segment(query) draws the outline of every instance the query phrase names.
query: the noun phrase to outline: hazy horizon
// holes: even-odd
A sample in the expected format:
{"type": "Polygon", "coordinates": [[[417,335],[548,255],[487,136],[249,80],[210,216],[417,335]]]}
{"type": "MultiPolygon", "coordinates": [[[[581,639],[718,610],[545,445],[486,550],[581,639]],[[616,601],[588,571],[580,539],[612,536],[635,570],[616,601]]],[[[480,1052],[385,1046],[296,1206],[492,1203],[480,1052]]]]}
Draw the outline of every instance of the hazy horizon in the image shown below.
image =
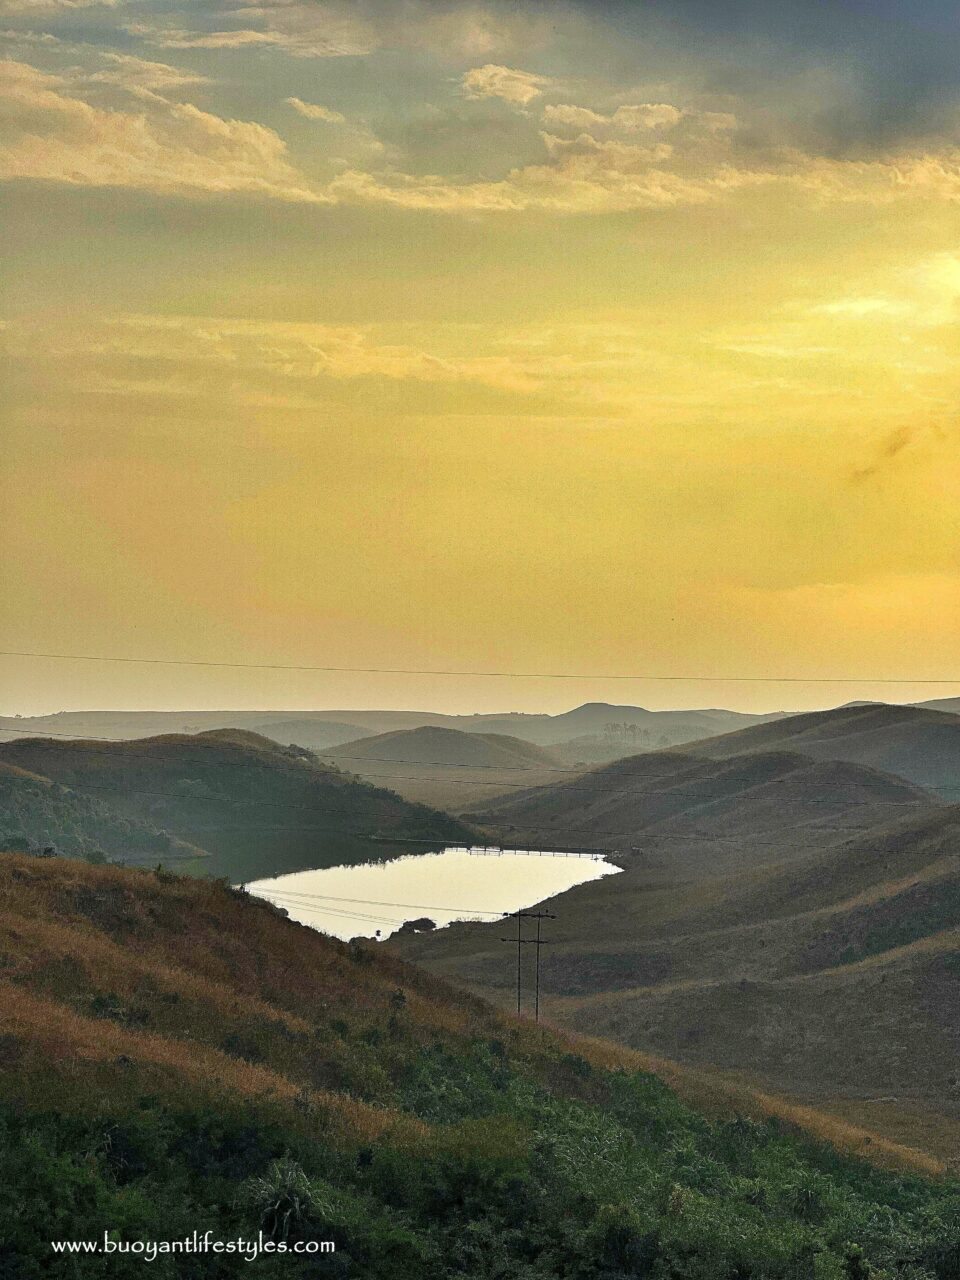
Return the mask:
{"type": "Polygon", "coordinates": [[[327,701],[291,702],[282,698],[230,703],[214,701],[184,701],[162,705],[155,703],[86,703],[52,706],[38,703],[34,709],[0,707],[0,718],[22,717],[28,719],[62,714],[159,713],[254,713],[277,711],[285,714],[363,711],[390,711],[458,716],[505,714],[558,715],[589,703],[639,708],[654,712],[670,711],[721,710],[752,714],[796,713],[834,708],[852,702],[882,702],[894,705],[909,705],[960,696],[960,687],[947,688],[941,693],[925,685],[915,697],[886,696],[862,697],[853,692],[832,698],[798,694],[778,704],[763,699],[762,694],[738,696],[733,694],[721,700],[695,696],[631,698],[624,695],[596,696],[529,695],[521,699],[507,691],[500,699],[493,693],[481,702],[466,704],[460,699],[435,696],[404,700],[400,693],[377,700],[371,695],[344,702],[327,701]]]}

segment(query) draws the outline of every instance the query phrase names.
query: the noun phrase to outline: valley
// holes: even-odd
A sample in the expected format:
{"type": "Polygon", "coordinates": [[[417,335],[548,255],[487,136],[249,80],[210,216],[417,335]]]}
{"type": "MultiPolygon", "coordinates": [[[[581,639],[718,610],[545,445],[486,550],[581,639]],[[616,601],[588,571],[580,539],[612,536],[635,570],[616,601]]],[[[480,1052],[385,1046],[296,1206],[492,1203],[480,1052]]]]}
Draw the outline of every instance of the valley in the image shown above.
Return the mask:
{"type": "MultiPolygon", "coordinates": [[[[478,841],[504,847],[601,847],[621,873],[555,889],[518,869],[515,903],[555,914],[540,962],[541,1004],[549,1023],[672,1061],[719,1081],[767,1092],[948,1161],[960,1136],[960,863],[960,806],[952,805],[960,718],[944,710],[868,704],[764,721],[677,747],[640,752],[603,764],[569,766],[558,748],[513,735],[424,724],[389,729],[314,753],[240,726],[116,741],[28,737],[0,745],[0,785],[10,848],[51,841],[56,851],[264,884],[278,907],[340,936],[393,934],[382,947],[509,1011],[515,1002],[516,974],[500,921],[462,918],[491,903],[482,876],[498,877],[494,858],[469,893],[430,879],[428,850],[478,841]],[[418,889],[355,889],[349,870],[385,860],[423,868],[426,879],[418,889]],[[326,885],[324,867],[347,879],[326,885]],[[398,927],[420,916],[432,927],[398,927]]],[[[525,1001],[532,989],[534,956],[530,947],[521,955],[525,1001]]],[[[365,715],[353,712],[321,723],[353,724],[365,715]]]]}

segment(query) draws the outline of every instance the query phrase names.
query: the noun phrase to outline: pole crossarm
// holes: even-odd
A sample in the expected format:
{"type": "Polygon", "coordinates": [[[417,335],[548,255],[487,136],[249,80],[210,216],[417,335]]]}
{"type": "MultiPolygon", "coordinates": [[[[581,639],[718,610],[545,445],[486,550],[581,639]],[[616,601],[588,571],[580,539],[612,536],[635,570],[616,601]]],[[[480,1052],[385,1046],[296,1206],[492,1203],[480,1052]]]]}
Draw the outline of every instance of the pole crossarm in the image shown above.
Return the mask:
{"type": "Polygon", "coordinates": [[[544,945],[549,945],[549,940],[541,938],[542,920],[555,920],[557,915],[546,911],[529,911],[519,910],[515,912],[503,912],[504,918],[516,918],[518,927],[516,938],[501,937],[501,942],[517,944],[517,1018],[522,1016],[522,946],[527,945],[534,945],[536,949],[535,1004],[535,1021],[539,1022],[540,984],[540,948],[544,945]],[[537,923],[537,938],[526,939],[522,938],[522,923],[524,919],[534,919],[537,923]]]}

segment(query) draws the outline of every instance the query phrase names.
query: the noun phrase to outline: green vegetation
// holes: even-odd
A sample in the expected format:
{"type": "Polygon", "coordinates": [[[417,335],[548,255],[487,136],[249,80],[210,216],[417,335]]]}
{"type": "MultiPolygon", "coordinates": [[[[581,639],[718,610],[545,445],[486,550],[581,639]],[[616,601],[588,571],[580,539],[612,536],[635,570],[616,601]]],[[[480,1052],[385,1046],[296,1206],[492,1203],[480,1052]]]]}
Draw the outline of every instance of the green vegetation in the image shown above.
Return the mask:
{"type": "MultiPolygon", "coordinates": [[[[593,1069],[583,1058],[562,1054],[533,1065],[485,1043],[436,1047],[411,1062],[403,1033],[372,1023],[389,1045],[382,1100],[430,1123],[429,1136],[414,1149],[399,1141],[336,1141],[327,1134],[323,1114],[293,1117],[266,1103],[241,1108],[223,1099],[171,1106],[156,1096],[107,1103],[82,1116],[6,1106],[2,1114],[0,1259],[24,1280],[49,1274],[51,1238],[181,1239],[209,1226],[217,1239],[334,1240],[337,1254],[320,1262],[261,1257],[257,1274],[268,1276],[332,1275],[407,1280],[413,1277],[621,1280],[628,1278],[808,1277],[827,1280],[954,1278],[960,1259],[956,1222],[960,1190],[869,1170],[769,1123],[711,1122],[683,1105],[653,1076],[593,1069]]],[[[189,1275],[235,1275],[236,1260],[194,1256],[189,1275]]],[[[74,1262],[71,1277],[105,1275],[102,1257],[74,1262]]],[[[130,1257],[111,1261],[111,1276],[141,1275],[142,1262],[130,1257]]],[[[183,1276],[182,1260],[159,1258],[150,1274],[183,1276]]]]}
{"type": "Polygon", "coordinates": [[[98,850],[142,864],[177,863],[210,855],[189,869],[246,880],[350,859],[337,842],[373,834],[388,839],[430,838],[464,840],[472,832],[449,815],[403,800],[393,792],[364,783],[333,767],[319,764],[311,753],[295,745],[284,747],[246,730],[222,730],[193,736],[173,735],[127,742],[91,742],[29,738],[0,745],[0,832],[20,848],[22,839],[76,856],[98,850]]]}
{"type": "Polygon", "coordinates": [[[0,843],[5,848],[25,851],[50,847],[67,856],[91,858],[107,855],[117,858],[156,860],[171,857],[196,857],[200,851],[185,844],[154,824],[120,814],[101,799],[78,793],[49,780],[0,767],[0,843]]]}
{"type": "MultiPolygon", "coordinates": [[[[727,1099],[707,1115],[683,1101],[625,1051],[503,1019],[488,1006],[371,946],[342,945],[291,923],[265,904],[218,883],[10,855],[0,867],[6,941],[0,993],[0,1274],[21,1279],[143,1276],[138,1256],[52,1258],[51,1239],[176,1240],[209,1230],[220,1240],[265,1238],[280,1243],[334,1240],[334,1256],[261,1256],[255,1270],[262,1277],[353,1277],[364,1280],[554,1280],[956,1280],[960,1263],[960,1184],[907,1172],[908,1153],[877,1150],[901,1169],[883,1169],[852,1159],[775,1117],[737,1115],[727,1099]]],[[[212,1254],[157,1257],[149,1273],[165,1279],[246,1275],[247,1262],[212,1254]]]]}

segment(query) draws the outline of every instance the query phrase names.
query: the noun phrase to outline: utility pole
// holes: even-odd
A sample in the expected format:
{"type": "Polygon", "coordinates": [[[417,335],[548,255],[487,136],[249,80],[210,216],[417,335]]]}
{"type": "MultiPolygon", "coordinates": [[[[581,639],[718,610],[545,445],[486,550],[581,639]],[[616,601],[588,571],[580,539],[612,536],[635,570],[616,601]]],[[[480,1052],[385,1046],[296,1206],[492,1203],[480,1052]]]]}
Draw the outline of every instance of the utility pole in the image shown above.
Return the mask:
{"type": "MultiPolygon", "coordinates": [[[[521,991],[522,945],[534,945],[536,949],[535,1014],[535,1021],[539,1022],[540,960],[540,948],[549,943],[541,937],[542,920],[547,919],[556,919],[556,916],[548,912],[532,912],[519,911],[512,913],[504,913],[505,917],[510,918],[516,916],[518,924],[516,940],[517,950],[517,1018],[521,1018],[521,991]],[[537,935],[535,939],[522,939],[522,921],[529,918],[537,920],[537,935]]],[[[500,941],[512,943],[514,939],[502,937],[500,941]]]]}

